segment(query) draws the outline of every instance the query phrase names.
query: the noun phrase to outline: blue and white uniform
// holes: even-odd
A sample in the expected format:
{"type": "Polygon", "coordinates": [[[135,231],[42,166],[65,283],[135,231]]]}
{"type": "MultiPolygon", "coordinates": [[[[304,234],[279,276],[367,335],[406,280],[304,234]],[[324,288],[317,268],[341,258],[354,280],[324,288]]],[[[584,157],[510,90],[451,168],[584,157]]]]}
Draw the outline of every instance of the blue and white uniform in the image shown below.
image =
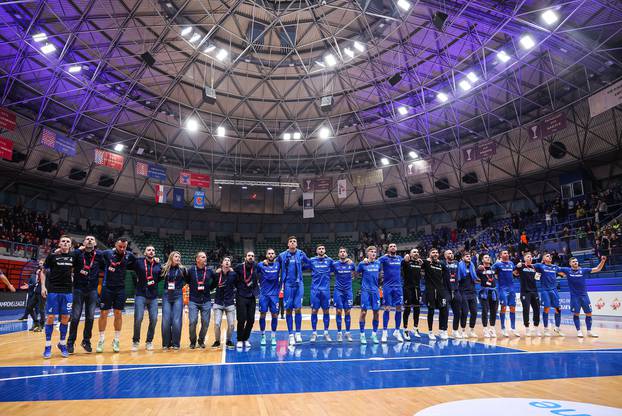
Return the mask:
{"type": "Polygon", "coordinates": [[[393,307],[403,305],[403,295],[401,275],[401,268],[403,257],[398,255],[391,255],[387,254],[382,256],[379,260],[383,273],[383,300],[385,305],[393,307]]]}
{"type": "Polygon", "coordinates": [[[312,273],[312,280],[310,294],[310,301],[312,309],[328,309],[330,304],[330,284],[333,260],[327,256],[321,257],[317,256],[311,258],[306,268],[310,269],[312,273]]]}
{"type": "Polygon", "coordinates": [[[353,302],[352,279],[352,274],[355,270],[355,266],[353,262],[349,261],[344,262],[339,260],[340,261],[333,261],[332,266],[332,270],[335,275],[335,287],[333,296],[336,309],[343,309],[348,310],[352,308],[353,302]]]}
{"type": "Polygon", "coordinates": [[[279,273],[280,271],[279,263],[275,261],[266,265],[262,262],[258,263],[257,267],[259,271],[260,290],[259,303],[259,307],[260,313],[265,313],[269,311],[273,314],[278,314],[278,298],[281,285],[279,273]]]}
{"type": "Polygon", "coordinates": [[[376,312],[380,307],[380,298],[378,280],[379,280],[380,264],[379,260],[377,260],[368,263],[360,262],[356,271],[362,275],[361,296],[361,309],[366,310],[371,309],[376,312]]]}

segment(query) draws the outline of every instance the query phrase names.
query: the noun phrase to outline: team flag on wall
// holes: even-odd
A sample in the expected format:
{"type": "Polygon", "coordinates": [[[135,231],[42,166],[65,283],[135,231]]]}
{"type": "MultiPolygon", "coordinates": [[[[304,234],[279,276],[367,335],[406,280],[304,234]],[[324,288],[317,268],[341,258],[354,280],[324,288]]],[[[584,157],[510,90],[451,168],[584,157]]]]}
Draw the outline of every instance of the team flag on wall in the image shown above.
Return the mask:
{"type": "Polygon", "coordinates": [[[347,196],[347,180],[345,179],[340,179],[337,181],[338,193],[338,198],[341,199],[345,199],[347,196]]]}
{"type": "Polygon", "coordinates": [[[40,143],[57,151],[64,154],[71,156],[76,156],[76,142],[68,138],[58,134],[51,130],[43,129],[40,139],[40,143]]]}
{"type": "Polygon", "coordinates": [[[136,174],[138,175],[160,180],[166,180],[167,178],[166,172],[166,168],[160,165],[143,162],[138,162],[137,160],[136,165],[136,174]]]}
{"type": "Polygon", "coordinates": [[[98,165],[109,167],[118,171],[123,170],[124,156],[102,150],[98,149],[95,149],[95,154],[94,163],[98,165]]]}
{"type": "Polygon", "coordinates": [[[314,194],[311,192],[309,193],[303,193],[303,218],[314,218],[314,205],[313,198],[314,194]]]}
{"type": "Polygon", "coordinates": [[[155,186],[155,197],[156,203],[166,203],[167,198],[167,194],[166,187],[163,185],[158,184],[156,185],[155,186]]]}
{"type": "Polygon", "coordinates": [[[4,137],[0,136],[0,158],[8,160],[12,160],[13,150],[13,146],[14,144],[12,140],[4,137]]]}
{"type": "Polygon", "coordinates": [[[194,196],[194,208],[199,209],[204,209],[205,207],[205,192],[203,191],[195,191],[194,196]]]}
{"type": "Polygon", "coordinates": [[[174,208],[183,208],[185,204],[185,196],[184,189],[182,188],[173,188],[173,202],[172,204],[174,208]]]}
{"type": "Polygon", "coordinates": [[[209,188],[211,180],[210,176],[206,174],[201,174],[195,173],[188,171],[181,171],[179,175],[179,182],[181,185],[185,185],[197,187],[209,188]]]}

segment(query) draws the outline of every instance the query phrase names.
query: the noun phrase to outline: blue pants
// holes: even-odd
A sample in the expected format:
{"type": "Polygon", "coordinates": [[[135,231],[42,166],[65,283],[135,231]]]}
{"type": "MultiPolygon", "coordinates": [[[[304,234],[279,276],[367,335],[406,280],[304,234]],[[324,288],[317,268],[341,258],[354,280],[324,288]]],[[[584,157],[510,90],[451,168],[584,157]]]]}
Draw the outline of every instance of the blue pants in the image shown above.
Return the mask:
{"type": "Polygon", "coordinates": [[[380,309],[380,298],[379,293],[376,289],[375,291],[361,290],[361,309],[364,310],[373,309],[371,310],[376,311],[380,309]]]}
{"type": "Polygon", "coordinates": [[[196,329],[198,321],[199,311],[201,316],[201,327],[198,338],[199,344],[204,344],[210,320],[211,308],[212,306],[210,301],[202,303],[196,303],[192,301],[189,301],[188,314],[189,312],[189,336],[191,345],[195,345],[197,341],[196,329]]]}
{"type": "Polygon", "coordinates": [[[320,309],[320,308],[324,310],[329,309],[330,303],[330,290],[326,290],[312,289],[310,295],[310,301],[312,309],[316,310],[320,309]]]}
{"type": "Polygon", "coordinates": [[[279,310],[279,302],[278,295],[272,295],[274,296],[266,295],[261,294],[259,298],[259,309],[260,313],[267,313],[269,309],[271,314],[278,314],[279,310]]]}
{"type": "Polygon", "coordinates": [[[163,347],[180,347],[181,332],[182,328],[183,304],[182,290],[171,291],[165,290],[162,299],[163,306],[162,321],[162,339],[163,347]]]}
{"type": "Polygon", "coordinates": [[[335,290],[333,297],[334,297],[334,301],[336,309],[340,309],[351,310],[353,303],[353,294],[351,289],[347,291],[335,290]]]}
{"type": "Polygon", "coordinates": [[[503,306],[512,306],[510,307],[516,306],[516,293],[512,287],[499,287],[499,292],[498,290],[500,304],[503,306]]]}
{"type": "Polygon", "coordinates": [[[47,297],[46,306],[46,310],[47,314],[54,315],[70,315],[72,307],[73,299],[72,293],[48,293],[47,297]]]}
{"type": "Polygon", "coordinates": [[[552,289],[550,290],[541,290],[541,296],[542,306],[546,308],[552,307],[555,308],[560,308],[560,302],[559,295],[556,289],[552,289]]]}
{"type": "Polygon", "coordinates": [[[284,305],[286,310],[297,309],[301,308],[302,304],[302,300],[304,293],[304,285],[301,280],[297,286],[284,285],[284,305]]]}
{"type": "Polygon", "coordinates": [[[74,344],[77,337],[77,331],[83,308],[85,312],[85,323],[83,333],[83,340],[90,341],[92,335],[92,331],[94,320],[94,316],[98,301],[98,296],[97,289],[87,290],[89,289],[73,289],[73,303],[71,313],[71,319],[67,344],[74,344]]]}
{"type": "Polygon", "coordinates": [[[571,312],[576,314],[580,314],[582,308],[585,313],[592,313],[591,301],[588,295],[575,295],[571,294],[570,300],[571,312]]]}
{"type": "Polygon", "coordinates": [[[403,305],[403,292],[401,286],[388,286],[383,289],[383,301],[385,306],[395,307],[403,305]]]}
{"type": "Polygon", "coordinates": [[[152,342],[158,317],[158,298],[149,299],[143,296],[137,295],[135,298],[134,325],[133,342],[138,343],[140,340],[140,333],[145,310],[147,308],[149,316],[149,324],[147,334],[146,342],[152,342]]]}

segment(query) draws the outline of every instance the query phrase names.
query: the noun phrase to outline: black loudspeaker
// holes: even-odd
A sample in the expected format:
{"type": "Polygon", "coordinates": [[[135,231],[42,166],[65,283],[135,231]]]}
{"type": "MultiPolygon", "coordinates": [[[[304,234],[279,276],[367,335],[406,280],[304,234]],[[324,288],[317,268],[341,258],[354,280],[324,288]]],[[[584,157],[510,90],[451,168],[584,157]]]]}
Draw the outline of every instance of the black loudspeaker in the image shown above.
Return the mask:
{"type": "Polygon", "coordinates": [[[105,175],[101,175],[98,181],[98,185],[104,187],[110,187],[114,184],[114,180],[112,177],[105,175]]]}
{"type": "Polygon", "coordinates": [[[56,171],[58,168],[58,164],[50,161],[51,160],[45,159],[41,159],[38,165],[37,170],[44,172],[48,172],[48,173],[56,171]]]}
{"type": "Polygon", "coordinates": [[[140,55],[143,61],[147,66],[152,67],[155,63],[155,58],[148,52],[144,52],[144,53],[140,55]]]}
{"type": "Polygon", "coordinates": [[[478,178],[476,173],[474,172],[469,172],[462,177],[462,182],[468,184],[474,184],[478,182],[478,178]]]}
{"type": "Polygon", "coordinates": [[[303,199],[302,195],[298,198],[297,202],[298,206],[302,207],[303,205],[303,199]]]}
{"type": "Polygon", "coordinates": [[[71,168],[69,176],[69,179],[76,180],[74,181],[79,181],[83,180],[86,176],[87,175],[86,171],[76,168],[71,168]]]}
{"type": "Polygon", "coordinates": [[[444,190],[449,189],[449,183],[447,178],[443,178],[436,181],[435,182],[435,186],[440,190],[444,190]]]}
{"type": "Polygon", "coordinates": [[[396,74],[389,78],[388,81],[391,86],[395,86],[397,84],[401,81],[402,77],[400,73],[396,73],[396,74]]]}
{"type": "Polygon", "coordinates": [[[333,101],[334,101],[332,96],[324,96],[326,97],[321,97],[320,103],[320,107],[323,112],[328,112],[332,110],[333,105],[333,101]]]}
{"type": "Polygon", "coordinates": [[[559,142],[552,142],[549,147],[549,152],[551,156],[552,157],[556,159],[561,159],[566,156],[567,151],[566,147],[563,143],[559,142]]]}
{"type": "Polygon", "coordinates": [[[203,93],[203,101],[209,104],[214,104],[216,101],[216,94],[215,89],[209,86],[204,86],[203,93]]]}
{"type": "Polygon", "coordinates": [[[433,25],[440,31],[442,31],[444,27],[444,25],[448,17],[449,16],[445,13],[438,11],[433,14],[432,21],[433,25]]]}
{"type": "Polygon", "coordinates": [[[398,196],[398,192],[396,188],[395,187],[391,187],[385,190],[385,196],[388,198],[395,198],[398,196]]]}
{"type": "Polygon", "coordinates": [[[424,193],[423,187],[422,184],[418,183],[416,184],[414,184],[409,187],[410,192],[414,194],[420,194],[424,193]]]}
{"type": "Polygon", "coordinates": [[[17,150],[13,149],[12,158],[13,159],[9,161],[15,163],[20,163],[24,161],[26,158],[26,154],[17,150]]]}

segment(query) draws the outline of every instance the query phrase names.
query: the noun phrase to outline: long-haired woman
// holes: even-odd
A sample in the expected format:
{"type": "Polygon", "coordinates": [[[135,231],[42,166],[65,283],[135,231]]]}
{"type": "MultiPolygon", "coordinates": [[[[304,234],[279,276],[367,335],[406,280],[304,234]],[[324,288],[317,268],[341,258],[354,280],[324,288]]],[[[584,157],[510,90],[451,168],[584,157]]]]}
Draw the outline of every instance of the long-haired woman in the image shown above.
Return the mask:
{"type": "Polygon", "coordinates": [[[176,350],[180,349],[180,343],[182,327],[183,307],[183,301],[182,288],[188,281],[187,272],[185,268],[181,263],[181,254],[177,251],[173,251],[169,254],[167,262],[162,266],[162,279],[164,282],[164,290],[162,298],[162,341],[164,349],[172,348],[176,350]]]}

